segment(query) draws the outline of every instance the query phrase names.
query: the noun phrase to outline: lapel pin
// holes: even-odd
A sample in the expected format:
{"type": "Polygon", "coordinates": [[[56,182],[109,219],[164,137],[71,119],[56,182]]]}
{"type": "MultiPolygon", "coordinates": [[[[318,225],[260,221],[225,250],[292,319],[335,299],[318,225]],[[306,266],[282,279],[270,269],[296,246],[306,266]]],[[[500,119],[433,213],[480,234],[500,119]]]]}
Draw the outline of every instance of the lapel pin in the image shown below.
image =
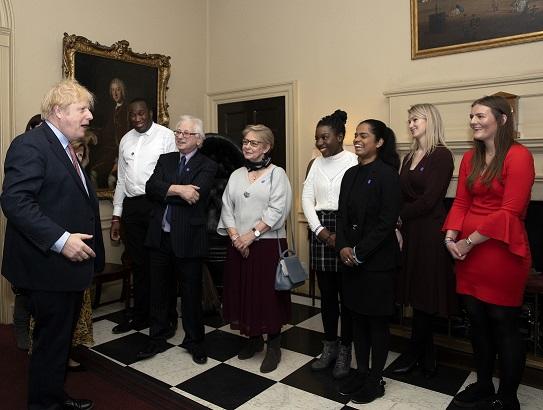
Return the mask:
{"type": "Polygon", "coordinates": [[[245,198],[249,198],[250,197],[250,193],[248,192],[244,192],[243,194],[245,198]]]}

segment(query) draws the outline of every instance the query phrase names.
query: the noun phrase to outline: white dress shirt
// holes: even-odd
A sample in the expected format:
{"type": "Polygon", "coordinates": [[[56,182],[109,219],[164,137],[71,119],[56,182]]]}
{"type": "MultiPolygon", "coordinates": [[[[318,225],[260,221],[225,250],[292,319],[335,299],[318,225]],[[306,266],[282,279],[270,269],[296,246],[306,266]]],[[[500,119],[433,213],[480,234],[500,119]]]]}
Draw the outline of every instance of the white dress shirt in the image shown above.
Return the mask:
{"type": "Polygon", "coordinates": [[[317,235],[323,229],[316,212],[321,210],[334,211],[338,211],[338,202],[342,179],[347,169],[358,164],[358,157],[354,153],[344,150],[337,154],[329,157],[324,157],[320,156],[315,159],[304,183],[302,195],[302,208],[311,230],[317,235]]]}
{"type": "Polygon", "coordinates": [[[134,129],[131,130],[124,135],[119,145],[118,168],[118,177],[113,202],[113,216],[122,216],[123,202],[125,197],[133,197],[145,195],[145,187],[146,183],[152,174],[160,155],[166,153],[177,151],[174,134],[170,129],[156,123],[152,123],[151,127],[145,133],[140,133],[134,129]]]}

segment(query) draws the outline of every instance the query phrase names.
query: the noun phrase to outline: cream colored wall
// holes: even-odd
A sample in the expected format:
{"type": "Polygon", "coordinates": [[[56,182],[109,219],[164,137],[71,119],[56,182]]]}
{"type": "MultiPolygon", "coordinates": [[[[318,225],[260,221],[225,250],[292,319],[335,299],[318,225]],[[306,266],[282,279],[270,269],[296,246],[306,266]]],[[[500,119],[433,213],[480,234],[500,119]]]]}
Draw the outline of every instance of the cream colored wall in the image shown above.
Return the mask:
{"type": "MultiPolygon", "coordinates": [[[[543,42],[539,42],[417,60],[410,59],[410,1],[384,0],[379,1],[359,0],[332,1],[328,0],[210,0],[208,41],[209,45],[208,93],[294,80],[298,81],[299,120],[299,138],[298,155],[299,179],[296,184],[298,188],[311,155],[315,123],[323,116],[338,108],[346,110],[349,115],[347,141],[350,141],[357,121],[371,117],[388,120],[388,103],[382,92],[418,84],[461,81],[491,77],[509,76],[542,70],[543,42]]],[[[399,141],[407,141],[406,129],[396,129],[399,141]]]]}
{"type": "MultiPolygon", "coordinates": [[[[289,172],[295,193],[298,250],[303,258],[307,257],[304,219],[299,199],[306,166],[314,152],[313,148],[315,124],[323,116],[341,108],[348,112],[347,140],[349,144],[358,121],[367,118],[376,118],[389,122],[389,104],[383,92],[428,84],[450,83],[508,76],[515,76],[540,71],[543,61],[543,42],[538,42],[411,61],[410,16],[410,2],[406,0],[341,0],[209,0],[208,41],[208,94],[293,81],[297,81],[297,130],[294,159],[297,168],[289,172]]],[[[406,127],[399,126],[395,129],[399,142],[409,142],[406,127]]]]}
{"type": "MultiPolygon", "coordinates": [[[[112,0],[75,1],[61,0],[38,1],[34,0],[17,0],[12,2],[14,15],[15,63],[14,87],[15,97],[15,133],[23,132],[29,118],[39,111],[41,99],[50,86],[62,77],[62,40],[64,32],[80,35],[106,46],[123,39],[128,40],[133,51],[164,54],[171,57],[171,73],[167,98],[169,105],[170,123],[175,123],[180,114],[189,113],[203,118],[206,74],[206,2],[199,0],[156,0],[152,1],[112,0]]],[[[112,209],[108,201],[101,201],[101,215],[106,237],[112,209]]],[[[110,247],[106,240],[106,252],[108,261],[119,261],[121,248],[110,247]]]]}

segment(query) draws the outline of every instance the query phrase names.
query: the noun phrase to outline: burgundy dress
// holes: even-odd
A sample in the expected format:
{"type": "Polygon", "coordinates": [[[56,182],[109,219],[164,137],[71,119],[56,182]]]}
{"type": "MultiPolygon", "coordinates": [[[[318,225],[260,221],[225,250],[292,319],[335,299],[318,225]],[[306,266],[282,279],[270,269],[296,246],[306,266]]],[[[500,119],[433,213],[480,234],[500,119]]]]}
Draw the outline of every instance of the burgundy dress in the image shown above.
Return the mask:
{"type": "Polygon", "coordinates": [[[397,281],[397,302],[410,306],[430,314],[438,314],[445,317],[457,311],[457,296],[455,292],[455,284],[452,259],[443,243],[444,233],[440,230],[447,213],[443,203],[454,168],[452,153],[445,147],[439,146],[418,163],[415,169],[410,170],[412,163],[411,159],[404,159],[400,173],[400,181],[404,205],[401,212],[403,244],[403,265],[397,281]]]}
{"type": "Polygon", "coordinates": [[[475,151],[471,150],[465,153],[460,168],[456,198],[443,227],[444,230],[459,230],[458,239],[465,238],[476,230],[490,239],[474,247],[463,261],[457,261],[455,268],[457,280],[457,293],[470,295],[484,302],[504,306],[521,306],[527,277],[531,264],[531,256],[524,221],[535,176],[533,157],[529,150],[520,144],[515,143],[510,148],[505,158],[500,178],[495,178],[487,188],[480,180],[476,180],[471,191],[467,189],[466,181],[471,169],[471,161],[475,151]]]}

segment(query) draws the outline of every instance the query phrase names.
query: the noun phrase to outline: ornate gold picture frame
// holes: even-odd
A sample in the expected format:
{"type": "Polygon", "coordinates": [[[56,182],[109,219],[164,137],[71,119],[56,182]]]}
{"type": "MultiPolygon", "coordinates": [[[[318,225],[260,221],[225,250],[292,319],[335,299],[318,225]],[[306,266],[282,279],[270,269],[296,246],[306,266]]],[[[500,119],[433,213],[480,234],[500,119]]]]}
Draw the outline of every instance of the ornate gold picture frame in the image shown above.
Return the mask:
{"type": "Polygon", "coordinates": [[[158,54],[135,53],[129,46],[129,42],[123,39],[109,46],[105,46],[81,36],[64,33],[63,42],[63,73],[65,78],[74,78],[91,91],[95,97],[94,116],[81,149],[82,163],[90,177],[100,199],[111,199],[116,182],[116,168],[119,140],[130,129],[127,106],[132,99],[143,98],[148,102],[153,112],[154,121],[166,126],[169,122],[168,105],[166,98],[167,86],[170,74],[170,57],[158,54]]]}
{"type": "Polygon", "coordinates": [[[543,40],[543,0],[466,0],[459,2],[444,0],[411,0],[411,33],[412,59],[416,59],[503,46],[535,41],[543,40]]]}

